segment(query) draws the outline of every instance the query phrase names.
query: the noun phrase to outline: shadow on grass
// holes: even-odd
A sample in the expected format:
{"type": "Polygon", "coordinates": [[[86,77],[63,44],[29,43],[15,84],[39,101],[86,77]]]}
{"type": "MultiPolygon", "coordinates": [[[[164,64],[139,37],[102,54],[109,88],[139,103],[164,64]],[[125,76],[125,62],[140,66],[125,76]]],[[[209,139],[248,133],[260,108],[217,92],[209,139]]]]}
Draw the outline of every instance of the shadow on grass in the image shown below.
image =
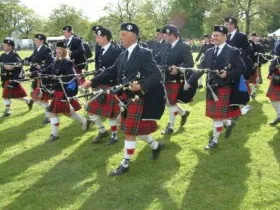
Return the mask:
{"type": "Polygon", "coordinates": [[[96,193],[93,193],[87,200],[80,209],[92,209],[93,207],[96,209],[138,209],[136,210],[148,209],[152,204],[162,208],[160,209],[177,209],[175,202],[171,198],[165,184],[169,180],[174,176],[179,169],[180,165],[179,161],[175,157],[181,148],[176,143],[168,142],[167,147],[162,152],[158,160],[150,160],[151,154],[151,149],[148,145],[140,152],[136,159],[130,165],[130,170],[127,174],[120,177],[107,177],[108,182],[103,183],[96,193]]]}
{"type": "MultiPolygon", "coordinates": [[[[97,144],[93,145],[89,142],[93,137],[89,137],[86,141],[81,144],[76,150],[65,158],[46,173],[34,184],[25,191],[12,203],[5,208],[10,209],[20,209],[23,205],[27,209],[31,209],[39,207],[39,209],[56,209],[60,208],[73,209],[72,203],[76,209],[95,191],[99,192],[98,188],[105,190],[104,194],[93,195],[94,197],[101,196],[97,198],[103,205],[107,206],[106,198],[110,192],[114,187],[113,185],[115,181],[109,176],[105,166],[108,164],[108,159],[116,153],[122,152],[123,145],[122,141],[111,146],[106,146],[103,144],[97,144]]],[[[94,207],[99,204],[95,204],[88,209],[102,209],[94,207]]]]}
{"type": "MultiPolygon", "coordinates": [[[[36,116],[36,117],[23,122],[23,123],[15,125],[6,129],[1,131],[1,138],[0,143],[1,145],[0,150],[0,154],[6,149],[15,145],[25,140],[26,140],[27,135],[34,130],[44,127],[38,122],[42,117],[42,115],[41,115],[36,116]]],[[[8,121],[8,118],[4,118],[7,119],[8,121]]]]}
{"type": "MultiPolygon", "coordinates": [[[[244,197],[248,190],[246,185],[246,181],[250,173],[249,169],[247,166],[250,161],[250,149],[245,146],[250,134],[257,132],[262,124],[266,124],[267,119],[262,110],[262,104],[255,101],[253,104],[253,108],[246,116],[242,116],[237,122],[237,124],[233,130],[232,136],[227,141],[221,136],[219,143],[219,147],[215,150],[207,153],[202,150],[194,150],[199,160],[194,173],[192,177],[188,188],[185,194],[182,209],[239,209],[244,197]]],[[[205,140],[205,146],[207,143],[205,140]]]]}
{"type": "MultiPolygon", "coordinates": [[[[82,135],[83,133],[81,130],[81,128],[77,122],[72,122],[71,124],[60,131],[60,140],[56,142],[51,143],[47,141],[49,137],[49,133],[43,137],[46,141],[33,148],[29,149],[18,155],[16,155],[7,161],[1,164],[0,167],[1,175],[0,184],[4,184],[10,181],[15,177],[19,175],[25,171],[30,167],[41,162],[42,161],[46,161],[55,156],[61,153],[61,151],[72,145],[76,143],[75,138],[82,135]]],[[[28,121],[18,126],[17,131],[20,133],[25,133],[21,131],[24,127],[29,128],[31,126],[32,130],[37,128],[33,128],[31,123],[28,121]]],[[[19,139],[15,144],[20,141],[19,139]]],[[[16,132],[13,129],[12,132],[16,132]]]]}
{"type": "Polygon", "coordinates": [[[106,168],[112,157],[119,153],[122,155],[123,147],[123,142],[121,141],[113,146],[107,147],[103,145],[88,145],[89,139],[70,155],[50,170],[32,186],[21,194],[14,202],[4,208],[9,209],[17,209],[23,206],[27,209],[39,207],[42,209],[56,209],[60,208],[71,209],[147,209],[151,203],[155,200],[166,209],[174,209],[175,204],[171,199],[167,190],[165,189],[164,184],[167,181],[178,171],[180,164],[175,155],[179,152],[180,148],[177,144],[170,142],[167,149],[163,151],[159,160],[153,161],[149,159],[151,156],[151,149],[147,146],[142,150],[137,157],[130,165],[130,171],[125,175],[118,177],[109,177],[108,172],[118,166],[120,159],[114,160],[114,165],[106,168]],[[168,151],[170,147],[172,150],[168,151]]]}
{"type": "Polygon", "coordinates": [[[278,129],[278,132],[274,135],[273,139],[269,142],[269,145],[273,148],[276,159],[278,162],[280,166],[280,128],[276,128],[278,129]]]}

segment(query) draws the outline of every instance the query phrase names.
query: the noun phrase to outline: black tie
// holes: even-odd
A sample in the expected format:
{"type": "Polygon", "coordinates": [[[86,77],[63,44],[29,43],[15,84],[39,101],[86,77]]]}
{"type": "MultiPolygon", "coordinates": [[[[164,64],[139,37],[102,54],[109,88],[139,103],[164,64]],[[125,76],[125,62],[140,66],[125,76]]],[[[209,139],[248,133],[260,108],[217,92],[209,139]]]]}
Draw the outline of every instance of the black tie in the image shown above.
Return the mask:
{"type": "Polygon", "coordinates": [[[168,57],[172,46],[170,45],[168,45],[165,56],[164,60],[164,64],[167,65],[167,59],[168,57]]]}
{"type": "Polygon", "coordinates": [[[100,53],[101,57],[102,56],[105,49],[103,48],[101,48],[100,53]]]}
{"type": "Polygon", "coordinates": [[[125,52],[125,54],[123,60],[123,67],[125,68],[128,62],[128,55],[129,53],[127,49],[125,52]]]}
{"type": "Polygon", "coordinates": [[[232,34],[229,34],[227,38],[228,41],[230,41],[231,37],[232,34]]]}
{"type": "Polygon", "coordinates": [[[216,60],[218,55],[219,47],[215,47],[214,55],[213,60],[216,60]]]}

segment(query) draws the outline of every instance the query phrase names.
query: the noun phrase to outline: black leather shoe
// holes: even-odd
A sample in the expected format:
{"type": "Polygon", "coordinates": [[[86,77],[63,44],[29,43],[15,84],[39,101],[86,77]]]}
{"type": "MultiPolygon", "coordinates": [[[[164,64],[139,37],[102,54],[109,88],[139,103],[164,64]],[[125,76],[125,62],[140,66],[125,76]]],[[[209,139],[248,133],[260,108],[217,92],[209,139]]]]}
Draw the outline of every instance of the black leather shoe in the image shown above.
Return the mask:
{"type": "Polygon", "coordinates": [[[2,116],[3,117],[9,117],[11,114],[11,112],[6,109],[5,110],[2,116]]]}
{"type": "Polygon", "coordinates": [[[279,122],[280,124],[280,118],[278,116],[274,121],[270,122],[269,125],[274,126],[278,124],[279,122]]]}
{"type": "Polygon", "coordinates": [[[165,135],[166,134],[171,134],[175,131],[171,128],[170,129],[170,124],[168,124],[165,129],[166,130],[164,130],[160,133],[165,135]]]}
{"type": "Polygon", "coordinates": [[[58,140],[60,138],[58,136],[54,136],[52,133],[49,138],[49,142],[53,142],[58,140]]]}
{"type": "Polygon", "coordinates": [[[50,122],[49,118],[45,118],[42,123],[43,125],[47,125],[49,122],[50,124],[50,122]]]}
{"type": "Polygon", "coordinates": [[[163,143],[159,142],[158,144],[158,148],[153,150],[152,151],[152,155],[151,159],[153,159],[154,160],[159,158],[160,153],[164,148],[165,147],[163,143]]]}
{"type": "Polygon", "coordinates": [[[29,111],[31,111],[33,107],[34,102],[35,101],[31,99],[29,103],[27,104],[28,106],[29,111]]]}
{"type": "Polygon", "coordinates": [[[121,164],[118,168],[108,174],[111,176],[118,176],[123,174],[129,171],[129,167],[125,167],[122,165],[121,164]]]}
{"type": "Polygon", "coordinates": [[[106,143],[106,145],[110,145],[114,144],[118,142],[117,134],[113,134],[110,139],[109,142],[106,143]]]}
{"type": "Polygon", "coordinates": [[[231,125],[226,127],[225,138],[231,137],[230,136],[232,132],[232,130],[235,125],[235,121],[231,120],[231,125]]]}
{"type": "Polygon", "coordinates": [[[213,141],[212,141],[203,149],[207,150],[216,148],[218,144],[213,141]]]}
{"type": "Polygon", "coordinates": [[[185,114],[181,116],[181,119],[180,126],[186,125],[185,124],[187,121],[187,119],[190,114],[190,112],[186,110],[186,113],[185,114]]]}
{"type": "Polygon", "coordinates": [[[109,136],[109,132],[107,130],[103,133],[99,132],[97,136],[96,136],[92,142],[93,144],[100,143],[102,139],[108,137],[109,136]]]}

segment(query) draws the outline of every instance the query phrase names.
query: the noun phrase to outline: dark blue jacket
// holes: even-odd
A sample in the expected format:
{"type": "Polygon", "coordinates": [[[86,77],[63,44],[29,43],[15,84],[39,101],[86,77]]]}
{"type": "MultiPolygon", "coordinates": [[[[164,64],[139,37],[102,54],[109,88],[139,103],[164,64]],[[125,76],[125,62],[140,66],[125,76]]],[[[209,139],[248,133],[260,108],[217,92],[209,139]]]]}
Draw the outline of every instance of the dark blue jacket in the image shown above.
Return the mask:
{"type": "Polygon", "coordinates": [[[164,91],[162,83],[161,74],[156,64],[154,59],[152,57],[152,53],[148,49],[140,47],[141,46],[137,45],[132,52],[128,61],[126,61],[126,52],[128,51],[123,51],[117,59],[113,66],[107,69],[97,76],[92,79],[92,87],[95,87],[101,84],[106,84],[108,81],[116,79],[117,84],[123,84],[128,82],[132,80],[139,72],[143,82],[141,84],[142,91],[146,92],[143,97],[144,97],[144,104],[142,116],[142,119],[160,119],[164,111],[165,104],[164,91]]]}

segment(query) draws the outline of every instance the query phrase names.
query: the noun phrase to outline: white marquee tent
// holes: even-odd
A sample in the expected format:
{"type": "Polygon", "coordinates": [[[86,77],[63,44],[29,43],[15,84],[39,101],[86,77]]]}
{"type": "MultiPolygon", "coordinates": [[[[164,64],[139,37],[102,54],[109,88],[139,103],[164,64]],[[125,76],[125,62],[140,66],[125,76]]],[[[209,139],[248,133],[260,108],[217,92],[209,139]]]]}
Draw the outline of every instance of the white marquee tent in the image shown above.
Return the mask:
{"type": "Polygon", "coordinates": [[[268,34],[268,36],[273,36],[274,33],[277,37],[280,37],[280,27],[279,29],[272,33],[268,34]]]}

